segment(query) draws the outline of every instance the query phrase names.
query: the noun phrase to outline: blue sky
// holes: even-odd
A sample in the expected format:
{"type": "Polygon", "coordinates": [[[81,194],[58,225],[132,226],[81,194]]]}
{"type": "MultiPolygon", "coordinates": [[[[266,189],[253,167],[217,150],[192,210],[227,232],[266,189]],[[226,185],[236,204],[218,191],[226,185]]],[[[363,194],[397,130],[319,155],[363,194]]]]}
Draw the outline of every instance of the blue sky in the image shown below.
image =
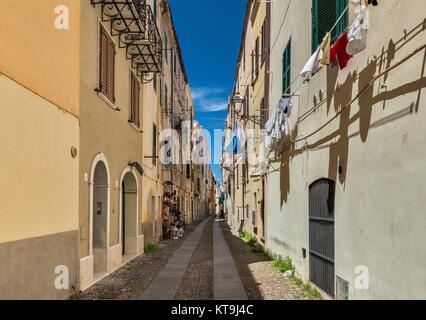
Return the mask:
{"type": "MultiPolygon", "coordinates": [[[[235,70],[240,44],[245,12],[246,0],[170,0],[174,23],[176,28],[186,70],[193,97],[196,114],[195,118],[203,127],[209,131],[213,139],[215,129],[223,129],[226,115],[227,98],[232,89],[235,70]]],[[[221,178],[219,165],[212,164],[212,169],[217,178],[221,178]]],[[[219,149],[214,152],[221,152],[219,149]]]]}

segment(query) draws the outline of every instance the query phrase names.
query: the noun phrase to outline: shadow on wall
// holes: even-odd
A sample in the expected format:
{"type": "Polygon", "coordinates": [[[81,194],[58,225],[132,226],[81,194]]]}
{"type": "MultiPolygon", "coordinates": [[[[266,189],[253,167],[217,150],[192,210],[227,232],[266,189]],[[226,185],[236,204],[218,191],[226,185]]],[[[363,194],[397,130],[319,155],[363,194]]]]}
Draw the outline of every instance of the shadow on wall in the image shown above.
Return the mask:
{"type": "MultiPolygon", "coordinates": [[[[339,180],[340,184],[345,184],[346,180],[349,149],[349,139],[358,135],[363,143],[367,141],[369,130],[378,127],[414,113],[418,113],[422,89],[426,87],[425,67],[426,63],[426,49],[424,50],[423,63],[419,69],[420,73],[418,79],[388,91],[386,84],[390,73],[386,73],[378,79],[379,83],[378,93],[374,96],[374,89],[378,87],[373,85],[365,89],[366,85],[377,75],[389,68],[400,60],[395,61],[396,53],[409,42],[423,34],[426,29],[426,18],[396,42],[390,40],[386,52],[383,46],[380,56],[368,61],[367,66],[358,73],[349,74],[343,84],[337,84],[337,80],[339,69],[327,65],[327,114],[329,113],[332,99],[334,100],[334,110],[341,113],[335,121],[339,121],[339,128],[327,136],[296,149],[294,142],[290,144],[275,161],[280,161],[280,176],[281,206],[287,202],[291,184],[290,177],[290,163],[292,158],[308,150],[329,148],[329,178],[335,181],[339,180]],[[386,109],[386,102],[400,96],[418,91],[416,101],[392,114],[371,123],[372,110],[374,105],[383,102],[382,109],[386,109]],[[358,100],[359,111],[351,117],[350,112],[352,106],[343,109],[357,93],[363,91],[358,100]],[[359,120],[359,131],[348,135],[349,126],[359,120]],[[353,90],[356,82],[358,82],[358,91],[354,94],[353,90]],[[333,142],[334,138],[338,138],[337,142],[333,142]]],[[[291,135],[292,140],[297,137],[298,125],[304,119],[300,118],[291,135]]],[[[310,115],[320,104],[307,111],[304,115],[310,115]]],[[[398,70],[394,68],[394,76],[398,70]]]]}

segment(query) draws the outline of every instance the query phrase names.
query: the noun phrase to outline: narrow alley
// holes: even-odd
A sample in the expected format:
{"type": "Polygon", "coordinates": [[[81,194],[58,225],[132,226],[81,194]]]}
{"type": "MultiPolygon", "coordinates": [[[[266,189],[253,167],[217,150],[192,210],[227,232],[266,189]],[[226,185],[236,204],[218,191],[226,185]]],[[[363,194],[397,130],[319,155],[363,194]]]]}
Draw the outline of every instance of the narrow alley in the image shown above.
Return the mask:
{"type": "Polygon", "coordinates": [[[84,300],[292,300],[309,298],[295,283],[278,272],[269,258],[249,245],[237,236],[233,235],[225,222],[218,222],[210,217],[204,220],[199,220],[188,226],[184,236],[178,240],[166,240],[157,244],[155,252],[147,253],[134,259],[124,266],[101,280],[80,295],[73,297],[84,300]]]}

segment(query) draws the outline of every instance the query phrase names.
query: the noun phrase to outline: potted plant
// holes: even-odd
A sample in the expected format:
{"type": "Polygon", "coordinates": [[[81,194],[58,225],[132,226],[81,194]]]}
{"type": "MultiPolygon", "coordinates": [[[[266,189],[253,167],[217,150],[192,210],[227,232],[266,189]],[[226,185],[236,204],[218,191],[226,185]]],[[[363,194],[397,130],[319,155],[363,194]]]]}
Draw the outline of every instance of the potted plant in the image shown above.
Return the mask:
{"type": "Polygon", "coordinates": [[[172,202],[168,199],[167,199],[163,201],[163,204],[168,207],[171,208],[172,206],[172,202]]]}

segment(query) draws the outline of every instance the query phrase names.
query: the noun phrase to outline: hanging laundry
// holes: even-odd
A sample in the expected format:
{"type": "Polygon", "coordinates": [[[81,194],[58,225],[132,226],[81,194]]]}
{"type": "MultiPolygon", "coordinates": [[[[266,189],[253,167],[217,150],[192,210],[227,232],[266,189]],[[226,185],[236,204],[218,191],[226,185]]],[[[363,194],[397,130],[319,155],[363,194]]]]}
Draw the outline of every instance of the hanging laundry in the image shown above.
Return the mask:
{"type": "Polygon", "coordinates": [[[289,112],[291,108],[291,102],[289,98],[285,99],[282,99],[276,107],[272,116],[265,125],[266,133],[265,142],[265,146],[267,150],[281,151],[284,146],[286,139],[285,138],[289,136],[289,129],[287,123],[287,118],[288,116],[285,111],[289,112]]]}
{"type": "Polygon", "coordinates": [[[320,68],[329,64],[330,64],[330,50],[331,38],[331,34],[329,31],[324,38],[321,45],[320,46],[320,51],[318,56],[318,60],[320,64],[320,68]]]}
{"type": "Polygon", "coordinates": [[[347,66],[348,62],[352,57],[352,55],[350,55],[346,52],[346,48],[348,43],[348,39],[346,31],[340,35],[340,36],[336,42],[333,46],[330,51],[330,61],[332,61],[337,57],[340,69],[344,69],[347,66]]]}
{"type": "Polygon", "coordinates": [[[281,98],[279,101],[278,105],[280,110],[288,117],[290,116],[293,106],[291,100],[291,98],[281,98]]]}
{"type": "Polygon", "coordinates": [[[333,59],[334,60],[330,62],[330,66],[333,68],[338,68],[339,66],[337,56],[333,59]]]}
{"type": "Polygon", "coordinates": [[[224,149],[224,152],[230,154],[239,154],[242,152],[241,139],[241,133],[239,128],[237,127],[234,133],[231,138],[228,142],[224,149]]]}
{"type": "Polygon", "coordinates": [[[308,79],[314,74],[318,71],[320,63],[318,61],[318,57],[320,49],[320,47],[318,47],[318,48],[314,54],[312,55],[304,67],[300,74],[300,76],[304,79],[308,79]]]}
{"type": "Polygon", "coordinates": [[[366,6],[361,6],[356,10],[357,15],[349,30],[347,35],[348,37],[348,43],[346,48],[346,52],[350,55],[357,54],[362,51],[366,48],[367,37],[368,23],[368,10],[366,6]]]}

